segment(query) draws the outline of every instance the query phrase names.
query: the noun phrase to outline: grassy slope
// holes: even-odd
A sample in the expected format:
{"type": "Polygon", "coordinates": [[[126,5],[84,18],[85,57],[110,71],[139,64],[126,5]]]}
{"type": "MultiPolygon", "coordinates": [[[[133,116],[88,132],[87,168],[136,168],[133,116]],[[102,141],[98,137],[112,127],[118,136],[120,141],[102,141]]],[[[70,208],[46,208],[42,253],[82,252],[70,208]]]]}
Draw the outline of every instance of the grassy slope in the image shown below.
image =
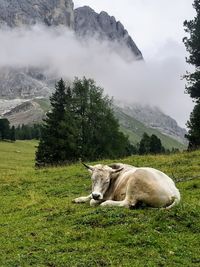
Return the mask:
{"type": "MultiPolygon", "coordinates": [[[[200,180],[194,180],[177,184],[182,196],[182,201],[180,205],[168,211],[164,210],[152,209],[129,210],[121,208],[91,208],[88,204],[78,205],[72,204],[71,200],[78,196],[87,194],[90,190],[90,181],[87,171],[79,164],[66,167],[52,168],[40,170],[33,170],[35,142],[16,142],[15,144],[9,143],[0,143],[0,262],[0,266],[57,266],[139,266],[166,266],[170,267],[185,266],[200,266],[200,240],[199,236],[200,222],[200,180]]],[[[168,156],[135,156],[120,161],[140,166],[152,166],[178,178],[199,175],[200,171],[200,152],[184,153],[168,156]]]]}
{"type": "Polygon", "coordinates": [[[149,135],[155,134],[156,136],[160,138],[162,143],[164,147],[170,149],[170,150],[173,148],[177,148],[181,150],[186,149],[186,145],[181,144],[181,143],[174,139],[169,137],[169,136],[163,134],[157,130],[146,126],[142,123],[124,113],[118,109],[116,109],[115,112],[116,116],[118,119],[120,123],[121,129],[124,133],[128,135],[131,143],[136,144],[140,141],[142,137],[144,132],[145,132],[149,135]]]}

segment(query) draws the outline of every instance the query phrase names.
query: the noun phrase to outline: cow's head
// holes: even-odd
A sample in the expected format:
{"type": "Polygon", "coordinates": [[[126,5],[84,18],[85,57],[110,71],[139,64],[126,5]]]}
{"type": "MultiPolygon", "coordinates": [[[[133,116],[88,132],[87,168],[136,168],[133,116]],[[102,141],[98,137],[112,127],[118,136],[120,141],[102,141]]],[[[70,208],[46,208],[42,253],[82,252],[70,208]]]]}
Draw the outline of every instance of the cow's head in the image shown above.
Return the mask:
{"type": "Polygon", "coordinates": [[[117,176],[115,174],[119,173],[124,168],[114,169],[106,165],[102,165],[100,164],[93,166],[89,166],[85,164],[83,164],[89,171],[92,175],[91,174],[92,184],[92,198],[95,200],[103,200],[105,194],[109,187],[111,183],[113,178],[117,176]]]}

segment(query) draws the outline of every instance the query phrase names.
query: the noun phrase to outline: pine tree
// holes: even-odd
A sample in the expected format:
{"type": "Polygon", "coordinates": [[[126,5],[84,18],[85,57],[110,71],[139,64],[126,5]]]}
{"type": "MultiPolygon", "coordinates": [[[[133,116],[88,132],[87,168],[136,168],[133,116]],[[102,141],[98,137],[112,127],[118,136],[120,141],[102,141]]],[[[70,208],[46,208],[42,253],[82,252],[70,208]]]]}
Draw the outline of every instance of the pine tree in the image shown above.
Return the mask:
{"type": "Polygon", "coordinates": [[[0,119],[0,140],[5,140],[10,138],[10,121],[9,123],[8,119],[4,118],[2,119],[0,119]]]}
{"type": "Polygon", "coordinates": [[[139,154],[141,154],[141,155],[150,153],[150,136],[146,133],[144,133],[141,140],[139,144],[139,154]]]}
{"type": "Polygon", "coordinates": [[[12,141],[16,141],[15,132],[15,126],[12,126],[10,130],[10,140],[12,141]]]}
{"type": "Polygon", "coordinates": [[[86,160],[92,160],[104,158],[111,158],[122,157],[128,155],[130,155],[131,147],[127,137],[119,131],[119,124],[114,115],[112,108],[112,99],[109,99],[109,97],[103,95],[103,89],[97,86],[93,80],[84,78],[81,80],[76,78],[73,85],[73,90],[75,105],[76,120],[79,125],[78,127],[80,130],[79,141],[79,147],[80,151],[79,154],[81,159],[86,160]]]}
{"type": "Polygon", "coordinates": [[[150,138],[150,153],[154,154],[158,154],[164,152],[163,149],[161,141],[157,136],[153,134],[150,138]]]}
{"type": "Polygon", "coordinates": [[[41,136],[38,148],[36,154],[36,166],[53,165],[64,163],[64,162],[77,160],[76,147],[76,132],[73,126],[73,119],[70,112],[71,104],[71,93],[69,87],[67,91],[67,89],[64,81],[62,79],[55,85],[55,92],[50,99],[51,106],[51,110],[47,113],[46,118],[43,125],[41,129],[41,136]]]}
{"type": "Polygon", "coordinates": [[[190,116],[190,121],[188,121],[187,125],[189,129],[188,134],[187,133],[186,137],[189,141],[188,149],[191,150],[193,150],[200,147],[200,104],[198,104],[194,107],[193,111],[190,116]]]}
{"type": "Polygon", "coordinates": [[[157,136],[153,134],[150,136],[146,133],[144,133],[141,140],[139,144],[139,148],[138,150],[139,154],[143,155],[144,154],[156,154],[163,153],[165,152],[165,148],[162,145],[161,141],[157,136]]]}
{"type": "Polygon", "coordinates": [[[191,96],[196,104],[192,113],[191,112],[190,120],[187,124],[189,131],[186,136],[189,141],[188,149],[195,149],[200,148],[200,130],[199,126],[200,114],[199,112],[200,108],[200,0],[194,0],[193,6],[196,11],[196,15],[194,19],[189,21],[184,22],[185,31],[191,36],[183,38],[183,41],[190,56],[186,59],[188,63],[194,65],[195,69],[195,72],[186,74],[185,77],[187,81],[186,89],[187,93],[191,96]]]}

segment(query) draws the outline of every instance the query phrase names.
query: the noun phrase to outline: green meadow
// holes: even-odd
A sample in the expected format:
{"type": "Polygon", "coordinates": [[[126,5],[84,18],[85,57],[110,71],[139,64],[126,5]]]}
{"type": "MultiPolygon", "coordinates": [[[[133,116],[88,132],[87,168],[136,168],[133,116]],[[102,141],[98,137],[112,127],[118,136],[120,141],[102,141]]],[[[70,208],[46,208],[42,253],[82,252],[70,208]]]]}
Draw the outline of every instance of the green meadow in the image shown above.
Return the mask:
{"type": "MultiPolygon", "coordinates": [[[[111,208],[91,207],[87,204],[73,204],[71,200],[82,195],[87,195],[90,191],[91,184],[89,174],[81,164],[54,168],[49,168],[38,170],[34,169],[34,158],[36,142],[18,141],[14,143],[0,142],[0,267],[26,267],[30,266],[45,267],[66,267],[74,266],[81,267],[110,266],[117,267],[123,266],[154,267],[159,266],[176,267],[180,266],[193,267],[200,266],[200,178],[200,151],[190,153],[186,152],[170,155],[148,156],[134,156],[116,161],[139,166],[148,166],[160,169],[176,180],[182,178],[187,179],[196,176],[193,180],[176,183],[181,193],[182,199],[180,204],[170,210],[163,210],[148,208],[133,210],[122,208],[111,208]]],[[[103,162],[110,163],[110,159],[103,162]]]]}

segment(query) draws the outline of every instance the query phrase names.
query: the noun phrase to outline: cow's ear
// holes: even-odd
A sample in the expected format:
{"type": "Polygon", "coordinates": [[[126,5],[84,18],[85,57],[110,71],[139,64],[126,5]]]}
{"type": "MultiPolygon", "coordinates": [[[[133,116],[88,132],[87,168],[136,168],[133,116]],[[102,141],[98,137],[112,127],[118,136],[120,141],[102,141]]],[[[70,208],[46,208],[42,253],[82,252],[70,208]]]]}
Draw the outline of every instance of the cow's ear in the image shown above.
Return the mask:
{"type": "Polygon", "coordinates": [[[93,172],[94,171],[94,167],[90,166],[91,165],[86,165],[86,164],[82,162],[82,164],[89,170],[87,171],[93,172]]]}
{"type": "Polygon", "coordinates": [[[114,174],[117,173],[121,172],[124,168],[124,167],[117,169],[113,169],[112,173],[114,174]]]}

